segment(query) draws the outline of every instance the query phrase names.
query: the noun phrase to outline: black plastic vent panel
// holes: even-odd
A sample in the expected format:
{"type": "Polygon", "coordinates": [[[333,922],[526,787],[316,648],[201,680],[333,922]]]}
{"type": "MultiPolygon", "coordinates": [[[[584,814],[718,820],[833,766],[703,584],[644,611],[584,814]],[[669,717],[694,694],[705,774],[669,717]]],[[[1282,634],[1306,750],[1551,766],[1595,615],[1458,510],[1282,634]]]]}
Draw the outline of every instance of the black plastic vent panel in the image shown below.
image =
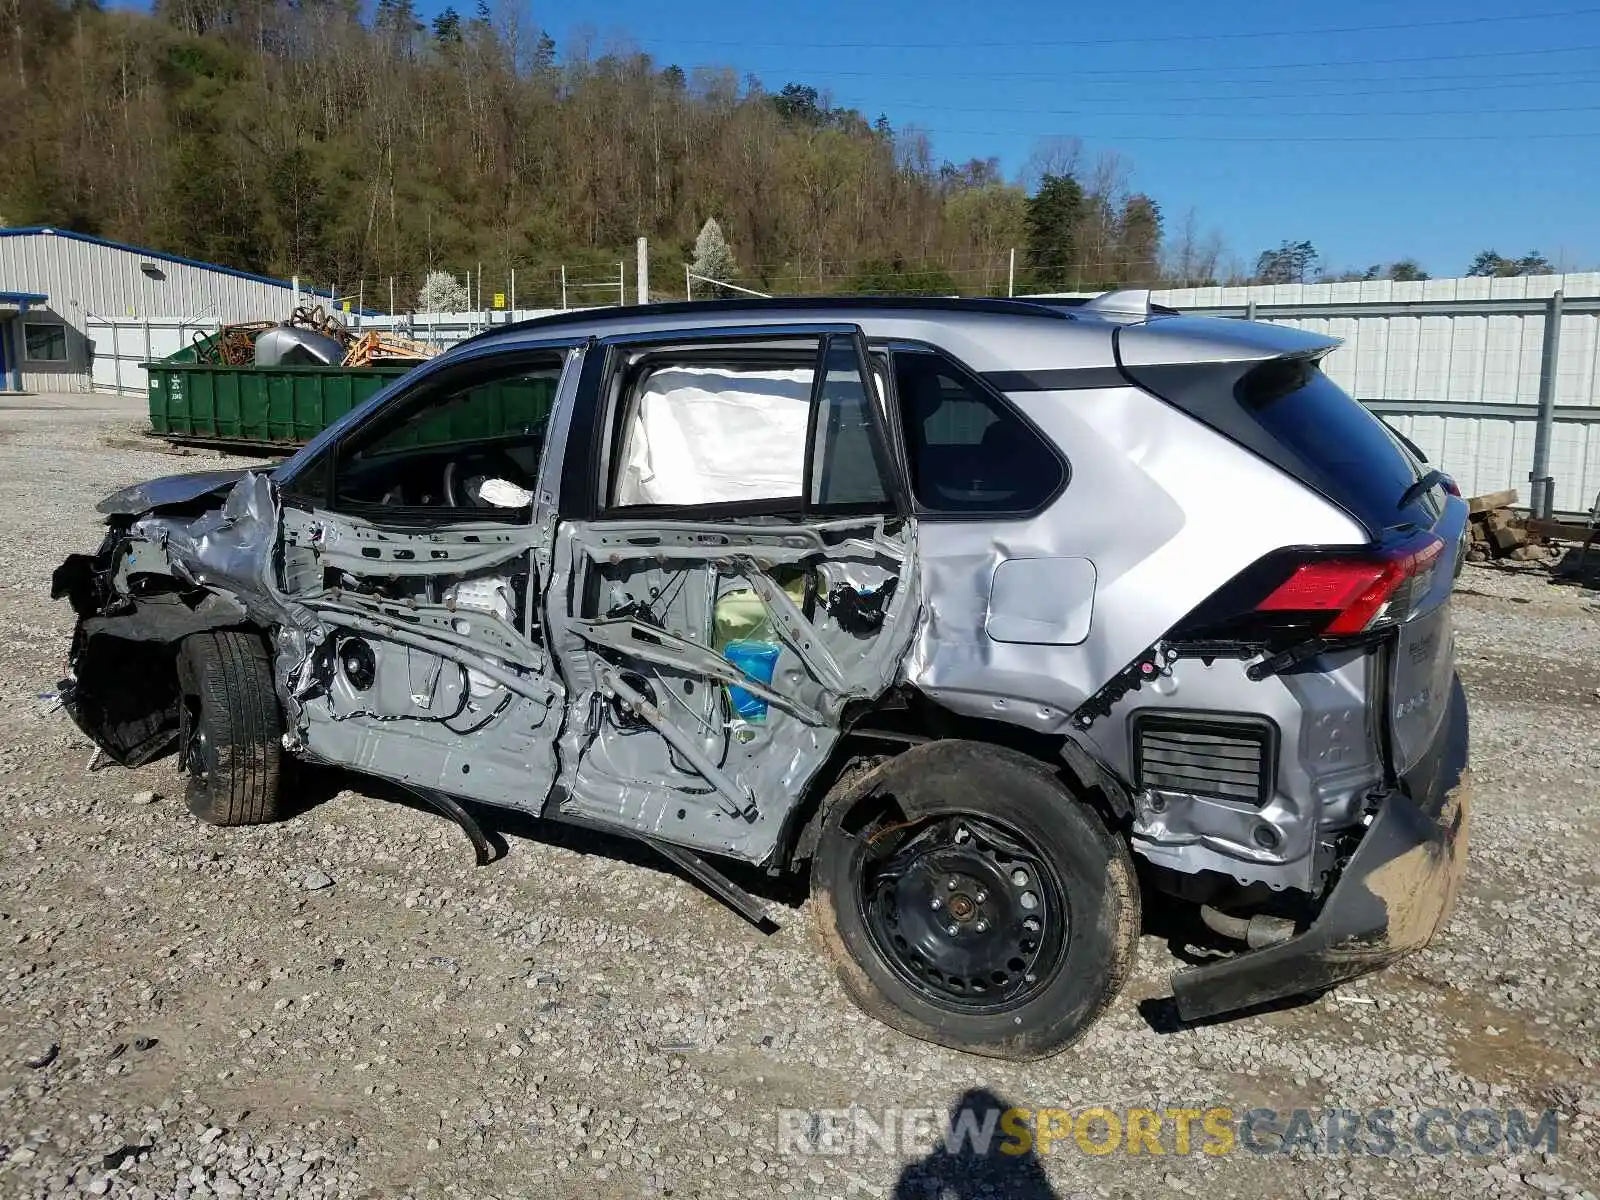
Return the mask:
{"type": "Polygon", "coordinates": [[[1134,755],[1138,788],[1191,794],[1261,806],[1271,797],[1276,758],[1276,727],[1269,721],[1256,717],[1187,716],[1165,713],[1150,713],[1137,716],[1134,723],[1134,755]]]}

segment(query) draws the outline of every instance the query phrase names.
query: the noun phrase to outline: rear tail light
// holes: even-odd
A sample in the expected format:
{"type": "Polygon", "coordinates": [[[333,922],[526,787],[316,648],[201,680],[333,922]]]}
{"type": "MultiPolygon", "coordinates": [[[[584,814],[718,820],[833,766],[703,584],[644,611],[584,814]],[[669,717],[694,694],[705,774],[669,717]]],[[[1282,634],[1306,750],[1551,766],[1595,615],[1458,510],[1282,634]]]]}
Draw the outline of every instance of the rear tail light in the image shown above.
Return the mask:
{"type": "Polygon", "coordinates": [[[1237,641],[1280,649],[1312,638],[1351,636],[1405,620],[1427,589],[1432,571],[1447,548],[1437,536],[1425,532],[1394,546],[1357,550],[1300,549],[1279,551],[1252,565],[1194,610],[1172,633],[1171,641],[1237,641]]]}
{"type": "Polygon", "coordinates": [[[1370,556],[1316,559],[1297,566],[1287,579],[1256,605],[1257,612],[1319,614],[1328,618],[1320,631],[1325,637],[1355,634],[1408,615],[1409,604],[1396,604],[1410,599],[1412,582],[1427,573],[1444,549],[1444,542],[1428,533],[1401,547],[1370,556]]]}

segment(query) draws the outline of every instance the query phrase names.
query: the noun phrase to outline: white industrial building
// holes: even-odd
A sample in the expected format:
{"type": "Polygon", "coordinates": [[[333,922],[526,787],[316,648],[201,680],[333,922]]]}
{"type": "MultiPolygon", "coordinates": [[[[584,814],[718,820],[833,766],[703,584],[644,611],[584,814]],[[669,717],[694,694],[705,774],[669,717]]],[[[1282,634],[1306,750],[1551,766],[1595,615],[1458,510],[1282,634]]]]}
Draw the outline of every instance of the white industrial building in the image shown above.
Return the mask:
{"type": "Polygon", "coordinates": [[[97,340],[110,325],[147,322],[200,329],[224,323],[288,317],[297,300],[292,283],[78,233],[44,227],[0,228],[0,391],[91,391],[97,340]]]}

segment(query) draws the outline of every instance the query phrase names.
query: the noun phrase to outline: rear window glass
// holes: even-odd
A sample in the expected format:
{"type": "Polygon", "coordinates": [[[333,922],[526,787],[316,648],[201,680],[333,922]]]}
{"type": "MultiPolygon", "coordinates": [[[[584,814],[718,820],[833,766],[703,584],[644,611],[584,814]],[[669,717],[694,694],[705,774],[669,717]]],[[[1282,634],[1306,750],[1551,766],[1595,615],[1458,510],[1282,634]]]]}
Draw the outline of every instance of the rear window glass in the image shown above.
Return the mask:
{"type": "Polygon", "coordinates": [[[1237,385],[1236,396],[1243,408],[1263,430],[1315,472],[1320,489],[1371,528],[1379,529],[1410,521],[1430,526],[1438,514],[1438,488],[1412,500],[1404,512],[1399,508],[1402,495],[1425,471],[1379,420],[1341,389],[1313,363],[1303,360],[1274,360],[1248,373],[1237,385]]]}

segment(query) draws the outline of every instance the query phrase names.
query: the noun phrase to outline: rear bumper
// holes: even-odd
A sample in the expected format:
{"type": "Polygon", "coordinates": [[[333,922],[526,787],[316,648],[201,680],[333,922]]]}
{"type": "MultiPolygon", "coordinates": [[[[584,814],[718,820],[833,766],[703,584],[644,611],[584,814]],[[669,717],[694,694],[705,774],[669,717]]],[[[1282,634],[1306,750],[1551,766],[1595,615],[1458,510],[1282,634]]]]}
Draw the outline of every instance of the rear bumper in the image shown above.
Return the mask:
{"type": "Polygon", "coordinates": [[[1431,748],[1383,802],[1315,921],[1307,930],[1282,943],[1175,973],[1171,981],[1181,1018],[1197,1020],[1304,993],[1315,992],[1371,972],[1427,944],[1448,918],[1465,869],[1470,785],[1467,774],[1468,730],[1466,703],[1459,679],[1453,680],[1449,708],[1431,748]]]}

